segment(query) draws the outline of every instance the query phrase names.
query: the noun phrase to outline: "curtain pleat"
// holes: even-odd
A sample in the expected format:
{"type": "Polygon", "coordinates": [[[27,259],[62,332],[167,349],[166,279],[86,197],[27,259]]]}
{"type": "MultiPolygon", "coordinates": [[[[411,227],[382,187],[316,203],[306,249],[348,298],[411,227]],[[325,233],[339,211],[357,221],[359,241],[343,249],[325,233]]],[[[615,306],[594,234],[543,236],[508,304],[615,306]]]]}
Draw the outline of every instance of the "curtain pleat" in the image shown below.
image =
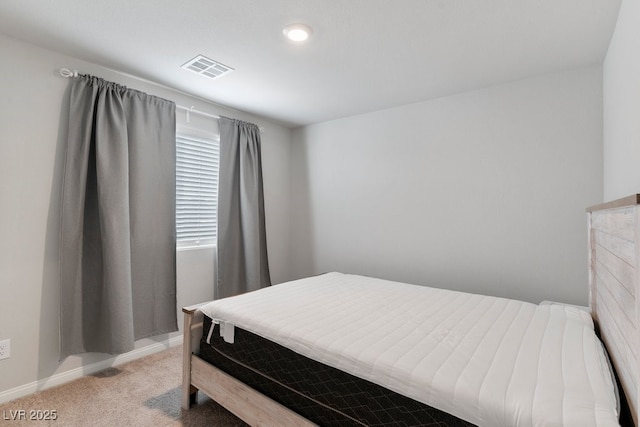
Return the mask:
{"type": "Polygon", "coordinates": [[[260,131],[256,125],[238,120],[222,117],[220,121],[220,154],[218,204],[218,234],[217,238],[218,278],[214,295],[218,298],[228,297],[271,285],[267,253],[261,155],[260,131]]]}
{"type": "Polygon", "coordinates": [[[71,87],[68,135],[63,184],[60,247],[61,295],[61,352],[63,356],[85,352],[123,353],[134,349],[134,340],[177,330],[176,303],[175,214],[175,104],[92,76],[81,76],[74,79],[71,87]]]}

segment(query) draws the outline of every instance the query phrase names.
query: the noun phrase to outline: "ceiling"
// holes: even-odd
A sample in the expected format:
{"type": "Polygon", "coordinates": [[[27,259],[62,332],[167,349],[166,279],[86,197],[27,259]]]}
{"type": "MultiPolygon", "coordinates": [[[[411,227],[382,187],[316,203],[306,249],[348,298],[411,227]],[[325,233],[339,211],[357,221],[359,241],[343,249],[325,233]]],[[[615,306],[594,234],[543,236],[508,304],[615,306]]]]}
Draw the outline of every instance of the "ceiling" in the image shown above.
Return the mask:
{"type": "Polygon", "coordinates": [[[63,53],[166,85],[214,102],[268,117],[292,127],[358,114],[462,92],[544,73],[601,63],[613,32],[621,0],[169,0],[0,0],[0,32],[63,53]],[[200,53],[236,70],[212,81],[179,67],[200,53]],[[304,44],[293,43],[283,38],[282,27],[293,22],[306,23],[313,28],[312,37],[304,44]]]}

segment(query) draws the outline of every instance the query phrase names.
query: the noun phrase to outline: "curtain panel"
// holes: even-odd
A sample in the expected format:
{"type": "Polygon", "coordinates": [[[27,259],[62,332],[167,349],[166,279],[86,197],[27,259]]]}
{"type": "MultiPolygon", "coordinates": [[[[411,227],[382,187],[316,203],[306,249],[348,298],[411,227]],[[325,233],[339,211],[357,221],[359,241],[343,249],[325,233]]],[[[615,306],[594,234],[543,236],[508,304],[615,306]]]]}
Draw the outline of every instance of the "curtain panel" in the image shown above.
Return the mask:
{"type": "Polygon", "coordinates": [[[175,103],[91,76],[78,76],[71,83],[69,113],[69,127],[63,181],[60,246],[61,294],[61,356],[85,352],[122,353],[133,350],[135,340],[177,330],[176,303],[175,200],[175,103]]]}
{"type": "Polygon", "coordinates": [[[271,285],[267,254],[261,151],[260,131],[257,125],[221,116],[220,123],[220,153],[218,203],[218,233],[217,237],[218,279],[214,294],[215,298],[228,297],[271,285]]]}

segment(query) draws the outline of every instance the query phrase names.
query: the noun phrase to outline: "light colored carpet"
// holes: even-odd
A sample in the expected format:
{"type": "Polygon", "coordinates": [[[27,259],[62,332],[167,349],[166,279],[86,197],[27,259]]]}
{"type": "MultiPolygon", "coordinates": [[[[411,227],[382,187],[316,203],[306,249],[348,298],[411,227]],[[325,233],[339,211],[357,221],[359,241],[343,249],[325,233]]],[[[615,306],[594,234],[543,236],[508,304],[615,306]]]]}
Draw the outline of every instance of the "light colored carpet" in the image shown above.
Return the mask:
{"type": "Polygon", "coordinates": [[[198,403],[188,411],[181,410],[181,379],[182,347],[178,346],[80,379],[0,405],[0,425],[9,427],[30,426],[75,426],[121,426],[136,427],[152,426],[156,427],[169,426],[244,426],[247,425],[199,391],[198,396],[198,403]],[[56,411],[57,419],[53,421],[11,420],[20,411],[25,411],[28,419],[30,410],[37,411],[56,411]]]}

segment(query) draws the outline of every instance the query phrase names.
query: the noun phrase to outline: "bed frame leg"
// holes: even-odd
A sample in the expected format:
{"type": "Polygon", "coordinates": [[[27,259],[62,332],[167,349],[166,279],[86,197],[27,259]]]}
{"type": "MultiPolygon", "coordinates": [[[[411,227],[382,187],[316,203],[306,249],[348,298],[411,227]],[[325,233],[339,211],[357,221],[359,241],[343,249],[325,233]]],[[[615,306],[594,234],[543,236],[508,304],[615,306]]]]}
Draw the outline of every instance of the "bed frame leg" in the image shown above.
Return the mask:
{"type": "Polygon", "coordinates": [[[197,395],[198,389],[192,386],[191,387],[191,391],[189,397],[189,402],[190,406],[195,405],[197,402],[197,395]]]}
{"type": "Polygon", "coordinates": [[[192,340],[191,331],[193,320],[193,310],[187,310],[183,309],[184,316],[183,333],[183,367],[182,390],[182,408],[185,410],[189,410],[192,404],[196,404],[197,393],[198,389],[191,385],[191,368],[192,340]]]}

